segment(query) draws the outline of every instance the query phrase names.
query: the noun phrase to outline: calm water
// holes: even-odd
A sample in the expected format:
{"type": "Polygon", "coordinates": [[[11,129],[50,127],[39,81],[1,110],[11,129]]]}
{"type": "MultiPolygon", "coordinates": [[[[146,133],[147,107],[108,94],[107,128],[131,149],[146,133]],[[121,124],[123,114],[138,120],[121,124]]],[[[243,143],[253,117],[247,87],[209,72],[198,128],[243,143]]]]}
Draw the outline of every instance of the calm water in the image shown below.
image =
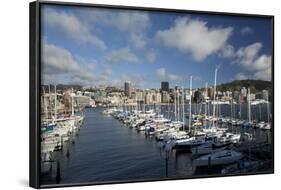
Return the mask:
{"type": "MultiPolygon", "coordinates": [[[[143,134],[138,132],[134,129],[126,127],[119,121],[110,116],[106,116],[101,113],[102,109],[98,108],[84,109],[85,119],[78,136],[73,137],[76,143],[65,146],[63,152],[55,152],[54,158],[60,162],[61,176],[61,183],[103,182],[104,181],[127,180],[135,180],[159,178],[165,177],[165,160],[163,154],[161,154],[154,137],[147,137],[143,134]],[[70,156],[68,159],[65,153],[70,152],[70,156]]],[[[168,167],[168,177],[187,177],[194,174],[194,170],[192,167],[191,153],[178,153],[174,152],[170,155],[168,167]]],[[[262,142],[270,137],[270,132],[263,132],[258,130],[228,127],[235,132],[247,133],[254,133],[262,142]]],[[[52,163],[51,177],[42,176],[42,184],[50,184],[55,183],[56,169],[56,164],[52,163]]],[[[163,113],[167,114],[165,106],[161,108],[163,113]]]]}

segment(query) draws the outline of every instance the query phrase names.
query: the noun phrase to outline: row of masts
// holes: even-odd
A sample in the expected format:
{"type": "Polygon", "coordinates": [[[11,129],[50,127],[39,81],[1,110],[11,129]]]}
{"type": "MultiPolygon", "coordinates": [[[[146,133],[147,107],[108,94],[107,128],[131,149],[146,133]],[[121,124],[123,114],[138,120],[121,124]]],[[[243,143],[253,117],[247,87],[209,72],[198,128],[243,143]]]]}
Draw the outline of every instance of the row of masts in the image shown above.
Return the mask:
{"type": "MultiPolygon", "coordinates": [[[[175,120],[178,122],[180,122],[180,100],[178,91],[176,91],[175,94],[174,108],[174,112],[175,120]]],[[[191,109],[192,105],[192,76],[190,76],[190,87],[188,99],[189,101],[189,119],[188,130],[190,133],[191,129],[191,125],[192,115],[191,109]]],[[[182,86],[182,94],[181,98],[182,110],[182,120],[183,130],[185,130],[185,107],[184,98],[185,96],[184,89],[182,86]]],[[[168,103],[168,108],[169,110],[169,105],[168,103]]],[[[170,111],[168,110],[168,114],[170,111]]],[[[168,117],[169,119],[169,114],[168,117]]]]}
{"type": "MultiPolygon", "coordinates": [[[[168,120],[174,113],[174,121],[182,125],[184,131],[188,130],[189,134],[191,132],[193,115],[192,114],[192,99],[192,85],[193,79],[190,75],[189,88],[189,93],[183,88],[174,90],[174,110],[170,111],[171,108],[170,103],[169,95],[168,98],[168,107],[166,113],[168,113],[168,120]],[[188,111],[186,111],[185,102],[188,102],[189,106],[188,114],[184,113],[188,111]],[[186,125],[185,115],[188,115],[189,117],[187,125],[186,125]],[[186,99],[188,101],[185,101],[185,97],[186,99]]],[[[218,127],[216,120],[223,119],[224,115],[222,115],[222,109],[221,105],[217,96],[217,82],[218,68],[216,68],[214,78],[214,90],[212,110],[210,107],[211,102],[208,98],[208,83],[206,83],[205,88],[205,112],[205,117],[210,121],[209,126],[215,129],[218,127]]],[[[246,123],[242,118],[242,111],[241,100],[240,103],[240,110],[237,115],[237,110],[234,103],[232,98],[230,106],[230,122],[237,122],[239,118],[238,119],[238,114],[240,118],[240,122],[246,123]],[[235,110],[233,113],[233,106],[235,110]]],[[[247,118],[246,120],[248,124],[253,124],[251,109],[251,91],[249,87],[247,90],[247,118]]],[[[159,111],[162,113],[158,106],[156,110],[155,103],[154,108],[156,113],[160,114],[159,111]]],[[[202,102],[201,102],[198,116],[201,115],[202,102]]],[[[268,111],[268,123],[269,121],[269,104],[267,104],[268,111]]],[[[195,115],[197,115],[198,109],[198,103],[196,108],[195,115]]],[[[136,107],[138,110],[138,101],[136,107]]],[[[196,125],[195,126],[195,132],[196,130],[196,125]]],[[[161,110],[161,105],[160,108],[161,110]]],[[[145,107],[144,108],[145,111],[145,107]]]]}
{"type": "MultiPolygon", "coordinates": [[[[56,116],[58,115],[57,112],[57,92],[56,85],[54,85],[54,112],[53,112],[54,114],[53,121],[56,121],[58,117],[56,116]]],[[[43,86],[43,103],[45,112],[45,116],[47,123],[49,119],[49,115],[48,106],[46,100],[44,98],[46,94],[45,89],[43,86]]],[[[74,116],[74,92],[72,87],[71,92],[71,116],[74,116]]],[[[49,85],[49,94],[51,94],[50,87],[49,85]]]]}
{"type": "MultiPolygon", "coordinates": [[[[212,127],[216,128],[215,121],[217,111],[221,111],[219,105],[220,104],[217,104],[218,108],[218,110],[216,110],[216,106],[217,96],[216,98],[217,76],[218,68],[215,69],[214,83],[214,87],[213,106],[212,112],[213,110],[212,117],[212,127]]],[[[189,118],[188,129],[189,133],[191,131],[192,123],[192,76],[190,76],[190,87],[188,99],[189,101],[189,118]]],[[[176,91],[174,104],[175,108],[174,109],[175,119],[178,123],[180,121],[180,117],[179,114],[180,110],[179,99],[179,95],[178,91],[176,91]]],[[[251,108],[251,92],[250,88],[248,88],[247,97],[247,111],[248,109],[247,117],[248,123],[252,123],[251,115],[252,117],[251,108]]],[[[184,109],[185,111],[184,96],[185,96],[184,92],[184,88],[182,86],[182,116],[183,128],[185,131],[185,116],[184,109]]],[[[267,121],[270,122],[269,110],[269,106],[268,99],[267,100],[267,121]]],[[[205,107],[205,116],[209,115],[207,113],[209,109],[209,105],[207,101],[204,102],[206,102],[205,107]]],[[[231,102],[231,120],[233,117],[233,99],[231,102]]],[[[240,119],[242,119],[242,113],[241,100],[240,103],[240,112],[239,110],[240,119]]],[[[208,93],[208,84],[207,82],[205,86],[206,90],[206,97],[208,93]]],[[[236,116],[235,111],[234,113],[234,119],[236,116]]],[[[171,113],[170,112],[168,109],[168,113],[171,113]]],[[[201,106],[200,108],[200,113],[201,111],[201,106]]],[[[234,107],[235,109],[235,104],[234,107]]],[[[169,119],[169,114],[168,117],[169,119]]],[[[169,105],[168,108],[169,109],[169,105]]]]}

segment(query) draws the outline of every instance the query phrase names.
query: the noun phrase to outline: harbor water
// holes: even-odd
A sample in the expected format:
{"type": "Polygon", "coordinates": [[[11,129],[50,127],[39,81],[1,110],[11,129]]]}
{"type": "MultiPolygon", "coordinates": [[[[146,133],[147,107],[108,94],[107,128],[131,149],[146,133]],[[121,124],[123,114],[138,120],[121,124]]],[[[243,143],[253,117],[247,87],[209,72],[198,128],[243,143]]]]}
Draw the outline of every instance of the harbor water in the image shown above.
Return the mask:
{"type": "MultiPolygon", "coordinates": [[[[146,135],[132,128],[125,127],[124,124],[113,117],[101,114],[104,108],[85,108],[83,111],[85,115],[84,121],[78,134],[73,136],[70,141],[63,146],[63,151],[58,151],[53,153],[54,162],[48,164],[43,167],[48,167],[48,173],[41,174],[41,184],[56,184],[56,179],[58,162],[59,162],[61,179],[59,183],[63,184],[84,183],[90,182],[94,183],[103,182],[129,180],[149,180],[153,179],[166,178],[165,155],[160,150],[154,137],[146,135]]],[[[192,157],[190,152],[180,152],[172,151],[168,160],[168,177],[189,177],[195,175],[207,175],[207,173],[196,173],[192,165],[192,157]]],[[[241,134],[245,133],[254,134],[256,138],[261,142],[271,142],[271,130],[263,131],[259,129],[236,127],[228,126],[229,130],[241,134]]],[[[170,110],[169,116],[173,119],[172,106],[168,109],[167,106],[161,106],[159,111],[167,117],[167,109],[170,110]]],[[[255,111],[255,115],[261,114],[265,120],[268,114],[264,111],[261,112],[255,111]]],[[[245,110],[243,117],[247,114],[245,110]]],[[[239,112],[235,111],[236,115],[239,112]]]]}

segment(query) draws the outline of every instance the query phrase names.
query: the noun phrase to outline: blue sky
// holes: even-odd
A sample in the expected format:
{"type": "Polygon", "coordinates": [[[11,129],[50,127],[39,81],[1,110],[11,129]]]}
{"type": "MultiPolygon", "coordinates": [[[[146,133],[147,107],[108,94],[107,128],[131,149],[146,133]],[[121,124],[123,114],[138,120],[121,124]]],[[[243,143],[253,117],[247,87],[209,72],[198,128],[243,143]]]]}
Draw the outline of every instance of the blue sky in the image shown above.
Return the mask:
{"type": "Polygon", "coordinates": [[[167,13],[139,11],[121,11],[114,9],[103,9],[50,5],[44,5],[42,9],[42,41],[43,83],[49,83],[80,84],[85,86],[112,85],[123,86],[124,81],[128,80],[132,82],[135,87],[144,88],[160,88],[160,81],[169,81],[171,88],[175,85],[189,87],[189,78],[192,74],[194,87],[202,87],[207,83],[213,85],[215,68],[219,65],[218,78],[218,84],[238,79],[252,79],[271,80],[272,30],[271,19],[197,14],[167,13]]]}

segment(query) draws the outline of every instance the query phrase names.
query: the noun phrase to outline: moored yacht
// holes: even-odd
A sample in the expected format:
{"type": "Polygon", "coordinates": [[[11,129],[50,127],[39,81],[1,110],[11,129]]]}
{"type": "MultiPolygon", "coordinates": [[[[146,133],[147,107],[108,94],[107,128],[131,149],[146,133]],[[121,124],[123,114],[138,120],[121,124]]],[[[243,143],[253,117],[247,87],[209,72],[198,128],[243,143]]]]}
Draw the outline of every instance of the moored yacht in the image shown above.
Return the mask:
{"type": "Polygon", "coordinates": [[[216,152],[206,155],[193,160],[193,164],[195,167],[206,166],[211,165],[209,166],[216,165],[223,165],[228,164],[239,161],[243,156],[242,153],[234,151],[235,150],[224,150],[216,152]]]}

